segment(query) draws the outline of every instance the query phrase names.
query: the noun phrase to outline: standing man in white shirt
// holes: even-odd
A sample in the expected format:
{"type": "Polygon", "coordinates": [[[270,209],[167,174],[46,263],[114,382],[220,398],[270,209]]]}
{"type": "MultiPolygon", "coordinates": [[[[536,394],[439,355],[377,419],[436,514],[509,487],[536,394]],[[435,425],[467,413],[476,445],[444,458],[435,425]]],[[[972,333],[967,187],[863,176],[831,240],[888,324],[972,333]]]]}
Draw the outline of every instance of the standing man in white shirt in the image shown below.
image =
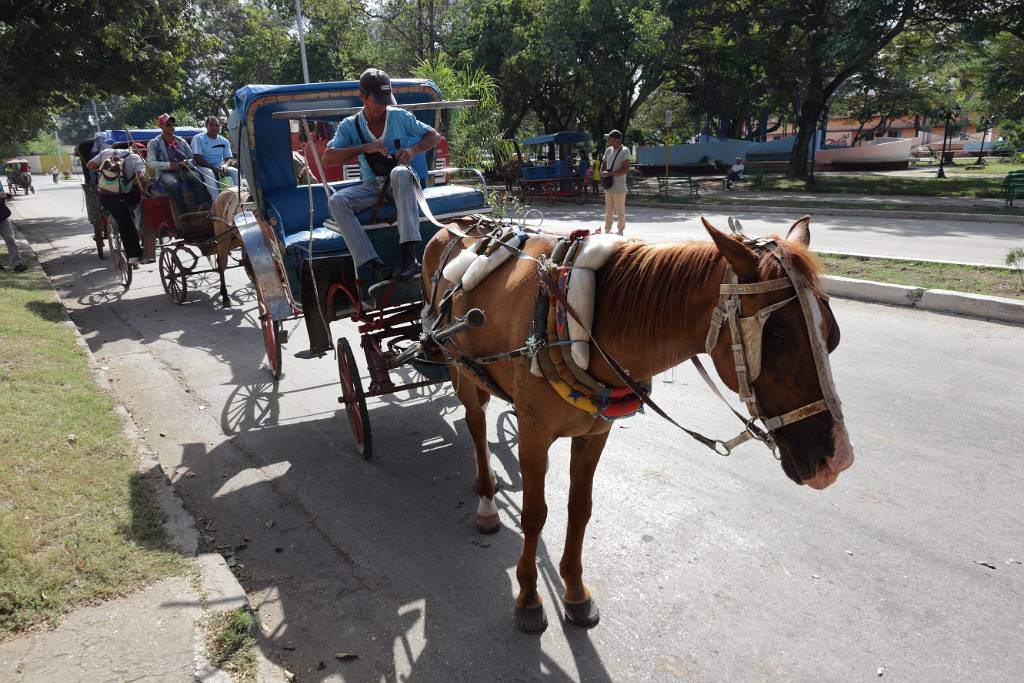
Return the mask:
{"type": "Polygon", "coordinates": [[[604,233],[611,233],[613,214],[618,214],[618,234],[623,235],[625,227],[625,200],[627,192],[626,178],[630,167],[630,154],[628,149],[623,146],[623,133],[615,128],[607,134],[609,146],[605,151],[601,164],[601,180],[605,193],[605,218],[604,233]]]}
{"type": "Polygon", "coordinates": [[[237,169],[226,166],[225,162],[232,157],[230,142],[223,136],[219,134],[221,126],[219,119],[215,116],[209,116],[206,121],[206,133],[195,136],[192,140],[191,146],[196,169],[203,177],[211,198],[211,202],[215,202],[220,190],[218,180],[227,174],[233,181],[235,186],[239,187],[239,177],[237,169]]]}

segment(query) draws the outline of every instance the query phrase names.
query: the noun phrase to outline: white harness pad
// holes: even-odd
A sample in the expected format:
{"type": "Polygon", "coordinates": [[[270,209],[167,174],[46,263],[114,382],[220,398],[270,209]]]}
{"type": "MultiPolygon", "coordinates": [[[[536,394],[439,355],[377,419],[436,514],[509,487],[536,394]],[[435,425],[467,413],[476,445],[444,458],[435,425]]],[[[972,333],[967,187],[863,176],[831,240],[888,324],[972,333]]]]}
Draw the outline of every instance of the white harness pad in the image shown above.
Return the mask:
{"type": "MultiPolygon", "coordinates": [[[[571,271],[565,296],[569,304],[576,312],[583,324],[568,316],[568,326],[573,360],[583,370],[589,367],[590,352],[589,335],[586,330],[592,328],[596,286],[596,270],[602,267],[612,253],[628,240],[622,236],[610,234],[598,234],[587,237],[579,249],[571,271]]],[[[443,278],[456,285],[461,284],[465,292],[471,291],[513,255],[513,249],[498,246],[490,255],[477,253],[484,241],[480,240],[462,251],[445,266],[442,272],[443,278]]]]}

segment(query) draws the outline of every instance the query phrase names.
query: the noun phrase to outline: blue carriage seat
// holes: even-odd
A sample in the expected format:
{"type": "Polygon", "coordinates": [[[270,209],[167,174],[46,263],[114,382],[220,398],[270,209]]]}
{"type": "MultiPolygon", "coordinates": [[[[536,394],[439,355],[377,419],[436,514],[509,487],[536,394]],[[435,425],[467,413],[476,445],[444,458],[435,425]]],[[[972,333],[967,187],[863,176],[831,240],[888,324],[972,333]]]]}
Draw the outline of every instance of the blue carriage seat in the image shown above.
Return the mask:
{"type": "MultiPolygon", "coordinates": [[[[310,238],[309,225],[309,190],[305,187],[270,189],[265,195],[267,213],[280,241],[284,245],[287,258],[293,265],[309,257],[310,238]]],[[[483,191],[472,187],[446,184],[425,188],[424,195],[434,216],[440,220],[487,210],[483,191]]],[[[337,256],[347,254],[348,250],[341,235],[322,225],[330,216],[326,196],[321,185],[312,188],[313,206],[313,223],[312,256],[337,256]]],[[[397,227],[389,222],[394,220],[396,212],[393,204],[387,203],[379,207],[377,223],[373,223],[373,208],[368,208],[357,215],[378,252],[385,260],[396,259],[398,254],[397,227]]],[[[421,223],[422,247],[436,230],[430,223],[421,223]]],[[[354,180],[331,184],[333,189],[361,182],[354,180]]]]}

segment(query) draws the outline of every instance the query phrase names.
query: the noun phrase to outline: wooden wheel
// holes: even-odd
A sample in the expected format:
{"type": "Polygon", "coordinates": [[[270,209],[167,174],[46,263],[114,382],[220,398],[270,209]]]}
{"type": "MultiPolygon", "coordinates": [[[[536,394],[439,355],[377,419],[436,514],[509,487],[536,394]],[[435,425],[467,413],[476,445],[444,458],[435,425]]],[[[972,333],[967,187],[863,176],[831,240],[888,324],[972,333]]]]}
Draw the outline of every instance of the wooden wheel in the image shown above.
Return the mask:
{"type": "Polygon", "coordinates": [[[101,216],[94,225],[94,239],[99,259],[104,259],[104,244],[106,240],[106,222],[101,216]]]}
{"type": "Polygon", "coordinates": [[[113,219],[109,214],[105,214],[101,219],[105,225],[108,248],[116,274],[125,291],[129,290],[132,280],[132,270],[122,244],[119,231],[113,219]]]}
{"type": "Polygon", "coordinates": [[[338,398],[339,403],[343,403],[356,444],[357,451],[368,460],[372,454],[372,443],[371,430],[366,403],[358,368],[348,340],[344,338],[339,338],[336,344],[338,360],[339,376],[342,392],[342,396],[338,398]]]}
{"type": "Polygon", "coordinates": [[[256,291],[259,319],[267,356],[267,360],[273,379],[277,381],[281,377],[283,359],[281,346],[284,340],[284,333],[281,322],[272,319],[269,307],[260,288],[256,285],[256,291]]]}
{"type": "Polygon", "coordinates": [[[187,280],[186,273],[179,259],[176,246],[169,245],[160,250],[159,271],[163,288],[168,298],[173,302],[180,305],[184,303],[187,293],[187,280]]]}

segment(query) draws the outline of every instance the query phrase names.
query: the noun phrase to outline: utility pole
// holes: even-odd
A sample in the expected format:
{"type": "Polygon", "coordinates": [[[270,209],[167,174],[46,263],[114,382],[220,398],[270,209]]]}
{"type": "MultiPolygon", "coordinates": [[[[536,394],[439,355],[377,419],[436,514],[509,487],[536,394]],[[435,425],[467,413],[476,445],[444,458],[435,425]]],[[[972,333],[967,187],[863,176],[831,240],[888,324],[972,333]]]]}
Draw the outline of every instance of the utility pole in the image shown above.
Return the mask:
{"type": "Polygon", "coordinates": [[[54,133],[57,154],[58,162],[58,167],[63,171],[63,153],[62,148],[59,137],[59,133],[56,129],[54,133]]]}
{"type": "Polygon", "coordinates": [[[301,0],[295,0],[297,29],[299,41],[301,61],[304,83],[310,83],[304,37],[304,30],[301,6],[301,0]]]}

